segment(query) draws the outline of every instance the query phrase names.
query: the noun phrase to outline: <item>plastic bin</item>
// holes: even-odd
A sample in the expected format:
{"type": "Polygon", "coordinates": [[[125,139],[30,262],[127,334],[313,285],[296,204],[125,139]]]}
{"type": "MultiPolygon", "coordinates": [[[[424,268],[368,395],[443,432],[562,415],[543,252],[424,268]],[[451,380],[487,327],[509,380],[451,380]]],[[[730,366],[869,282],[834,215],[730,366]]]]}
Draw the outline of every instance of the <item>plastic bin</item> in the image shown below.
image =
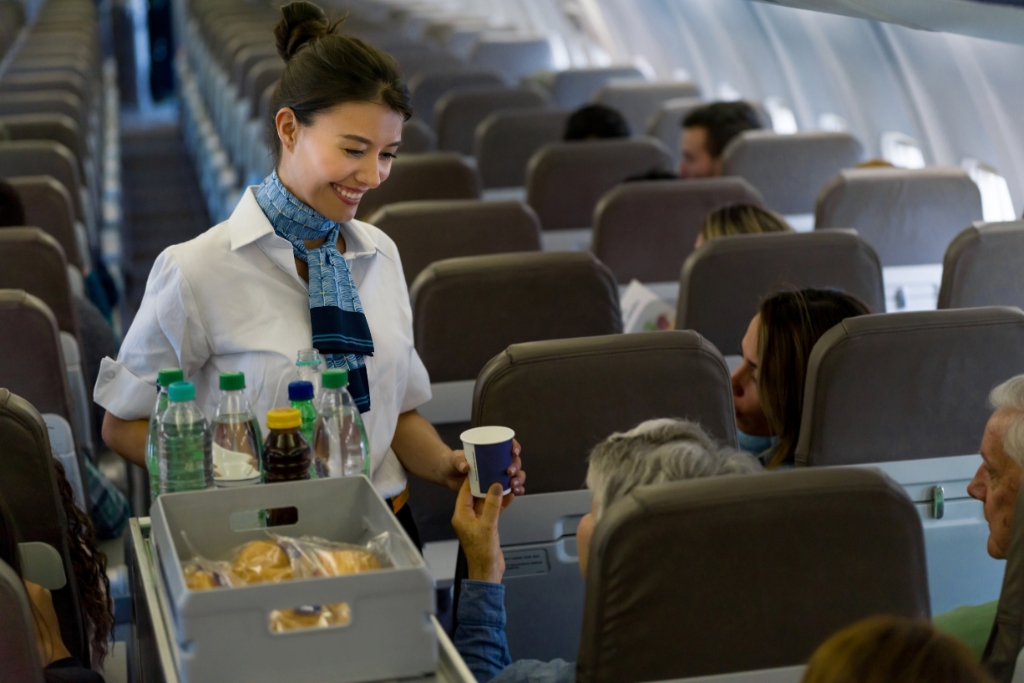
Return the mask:
{"type": "Polygon", "coordinates": [[[432,581],[423,559],[366,477],[349,477],[226,489],[216,489],[159,496],[151,511],[152,531],[159,566],[166,583],[181,680],[196,683],[212,681],[352,683],[418,677],[435,673],[437,662],[437,640],[430,619],[435,607],[432,581]],[[270,530],[288,536],[313,535],[337,542],[363,543],[386,530],[390,535],[391,568],[353,575],[199,591],[187,589],[180,561],[193,557],[192,547],[207,558],[228,559],[236,546],[266,537],[266,529],[232,530],[232,520],[255,519],[254,510],[296,507],[299,521],[293,525],[274,527],[270,530]],[[275,633],[270,630],[269,617],[272,610],[346,602],[352,615],[348,625],[275,633]]]}

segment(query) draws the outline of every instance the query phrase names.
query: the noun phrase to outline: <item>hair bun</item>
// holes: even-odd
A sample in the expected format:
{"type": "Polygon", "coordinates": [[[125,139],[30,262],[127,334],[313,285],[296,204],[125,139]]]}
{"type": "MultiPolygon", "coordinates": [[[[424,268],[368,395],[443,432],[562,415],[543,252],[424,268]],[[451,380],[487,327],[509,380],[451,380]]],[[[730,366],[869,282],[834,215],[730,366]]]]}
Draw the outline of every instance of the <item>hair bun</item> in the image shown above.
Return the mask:
{"type": "Polygon", "coordinates": [[[303,0],[299,0],[288,4],[282,7],[282,18],[274,28],[274,33],[276,40],[276,47],[279,54],[286,62],[291,59],[302,46],[325,35],[333,32],[334,28],[329,22],[326,15],[322,9],[314,3],[303,0]]]}

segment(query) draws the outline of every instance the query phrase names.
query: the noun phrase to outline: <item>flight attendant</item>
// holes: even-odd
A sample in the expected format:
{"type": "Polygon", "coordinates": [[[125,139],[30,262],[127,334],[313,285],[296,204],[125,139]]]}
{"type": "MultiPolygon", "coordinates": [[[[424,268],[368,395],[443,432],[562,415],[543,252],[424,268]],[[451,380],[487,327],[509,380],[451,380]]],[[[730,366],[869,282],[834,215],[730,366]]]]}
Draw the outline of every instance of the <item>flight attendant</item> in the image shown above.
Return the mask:
{"type": "MultiPolygon", "coordinates": [[[[372,481],[418,544],[418,537],[408,504],[407,472],[458,491],[469,468],[461,451],[448,449],[432,426],[415,409],[431,398],[428,374],[414,347],[409,297],[398,249],[380,229],[354,219],[362,195],[386,180],[400,144],[403,124],[411,115],[408,96],[393,58],[361,41],[338,34],[319,7],[308,2],[294,2],[282,8],[283,17],[274,30],[277,48],[287,65],[272,97],[270,128],[277,168],[260,186],[247,188],[230,218],[189,242],[167,248],[157,259],[148,280],[144,299],[115,361],[103,359],[94,400],[106,409],[103,427],[104,442],[125,458],[144,467],[147,421],[154,404],[158,369],[178,366],[196,386],[196,399],[209,417],[215,410],[220,372],[244,372],[249,396],[265,430],[266,410],[287,404],[287,384],[294,379],[297,351],[315,346],[326,359],[326,367],[348,369],[352,396],[362,412],[370,446],[372,481]]],[[[515,443],[511,495],[523,495],[525,478],[515,443]]]]}

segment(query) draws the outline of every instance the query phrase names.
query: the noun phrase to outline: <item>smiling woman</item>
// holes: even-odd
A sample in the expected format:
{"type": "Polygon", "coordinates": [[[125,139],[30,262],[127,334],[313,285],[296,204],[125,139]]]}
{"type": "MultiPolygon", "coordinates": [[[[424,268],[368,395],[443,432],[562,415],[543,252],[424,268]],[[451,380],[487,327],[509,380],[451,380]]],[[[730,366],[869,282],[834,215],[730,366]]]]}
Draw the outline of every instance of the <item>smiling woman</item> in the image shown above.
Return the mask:
{"type": "MultiPolygon", "coordinates": [[[[196,388],[196,398],[207,414],[214,413],[220,372],[245,372],[250,398],[263,424],[268,409],[288,404],[286,389],[294,374],[297,351],[313,346],[324,356],[328,367],[348,370],[350,391],[363,416],[369,439],[372,481],[417,543],[418,537],[407,501],[407,471],[458,491],[468,469],[463,453],[449,449],[415,409],[431,398],[429,376],[413,345],[409,297],[397,247],[381,230],[353,219],[363,194],[386,180],[401,140],[402,124],[411,114],[408,95],[394,59],[360,40],[341,35],[317,5],[297,1],[282,8],[282,18],[274,30],[278,51],[287,64],[271,100],[270,130],[277,166],[260,186],[248,188],[229,219],[189,242],[171,247],[159,256],[149,277],[144,300],[115,361],[105,358],[94,395],[107,412],[102,433],[107,444],[127,459],[143,466],[147,422],[155,397],[157,372],[164,367],[180,367],[196,388]]],[[[514,445],[512,496],[525,493],[518,444],[514,445]]]]}

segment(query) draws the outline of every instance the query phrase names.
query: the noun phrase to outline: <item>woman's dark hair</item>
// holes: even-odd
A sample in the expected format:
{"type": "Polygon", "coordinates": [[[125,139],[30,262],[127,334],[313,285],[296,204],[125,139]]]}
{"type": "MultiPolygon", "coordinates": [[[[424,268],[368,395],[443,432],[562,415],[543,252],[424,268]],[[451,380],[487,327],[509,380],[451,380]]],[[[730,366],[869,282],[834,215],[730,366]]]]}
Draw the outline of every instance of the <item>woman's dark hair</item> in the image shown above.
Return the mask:
{"type": "Polygon", "coordinates": [[[737,101],[735,102],[714,102],[691,111],[683,120],[683,128],[702,127],[707,130],[706,145],[708,153],[714,158],[720,157],[725,148],[731,140],[744,131],[762,128],[761,119],[752,106],[745,102],[737,101]]]}
{"type": "Polygon", "coordinates": [[[567,120],[563,135],[563,141],[575,141],[591,139],[604,139],[627,138],[631,133],[628,123],[622,115],[616,110],[603,105],[595,104],[583,107],[572,114],[567,120]]]}
{"type": "Polygon", "coordinates": [[[287,64],[270,100],[269,136],[276,158],[280,155],[280,143],[276,129],[276,114],[283,108],[291,108],[300,124],[309,126],[318,114],[347,102],[372,102],[384,105],[408,120],[412,114],[408,91],[401,78],[397,62],[389,55],[359,39],[336,33],[341,22],[331,23],[320,7],[308,1],[297,1],[282,7],[282,18],[274,29],[277,51],[287,64]]]}
{"type": "Polygon", "coordinates": [[[792,462],[799,433],[803,408],[804,386],[810,354],[815,344],[825,332],[847,318],[871,313],[870,308],[857,297],[838,290],[826,289],[805,289],[779,292],[764,298],[759,309],[760,320],[758,340],[760,365],[758,392],[761,406],[772,432],[778,439],[767,465],[770,469],[792,462]]]}
{"type": "Polygon", "coordinates": [[[887,616],[866,619],[845,628],[828,639],[812,654],[801,683],[989,683],[991,679],[976,662],[966,646],[951,636],[941,633],[926,621],[887,616]]]}

